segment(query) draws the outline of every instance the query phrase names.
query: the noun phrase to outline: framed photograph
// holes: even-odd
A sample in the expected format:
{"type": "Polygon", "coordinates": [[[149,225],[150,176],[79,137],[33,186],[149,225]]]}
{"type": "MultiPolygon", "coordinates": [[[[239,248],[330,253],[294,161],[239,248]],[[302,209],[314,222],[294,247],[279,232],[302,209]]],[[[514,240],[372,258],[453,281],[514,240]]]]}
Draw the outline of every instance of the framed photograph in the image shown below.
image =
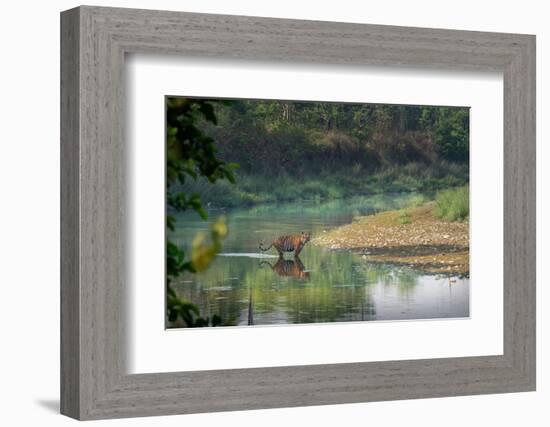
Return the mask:
{"type": "Polygon", "coordinates": [[[477,32],[82,6],[61,13],[61,413],[80,420],[331,404],[535,390],[535,36],[477,32]]]}

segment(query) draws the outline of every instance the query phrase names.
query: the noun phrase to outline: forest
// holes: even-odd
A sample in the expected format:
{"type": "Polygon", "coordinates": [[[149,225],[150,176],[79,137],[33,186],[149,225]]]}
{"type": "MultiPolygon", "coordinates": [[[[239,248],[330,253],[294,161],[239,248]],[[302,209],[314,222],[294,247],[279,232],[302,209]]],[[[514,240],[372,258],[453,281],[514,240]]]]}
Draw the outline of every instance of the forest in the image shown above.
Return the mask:
{"type": "Polygon", "coordinates": [[[464,185],[468,179],[469,137],[469,108],[448,107],[252,100],[205,100],[212,106],[216,119],[215,123],[200,116],[197,125],[203,133],[215,140],[217,158],[236,165],[237,186],[223,181],[212,187],[206,178],[187,182],[184,191],[200,193],[203,201],[213,206],[233,207],[275,202],[286,202],[303,199],[316,199],[325,200],[363,194],[410,191],[432,191],[453,186],[464,185]]]}

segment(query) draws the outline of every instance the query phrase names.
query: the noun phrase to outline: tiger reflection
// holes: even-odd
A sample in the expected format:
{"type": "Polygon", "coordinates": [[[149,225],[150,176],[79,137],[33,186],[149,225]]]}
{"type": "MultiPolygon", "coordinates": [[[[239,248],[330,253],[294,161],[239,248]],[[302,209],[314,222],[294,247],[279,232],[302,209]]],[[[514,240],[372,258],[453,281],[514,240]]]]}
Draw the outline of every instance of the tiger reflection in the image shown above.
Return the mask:
{"type": "Polygon", "coordinates": [[[305,267],[299,258],[289,259],[279,258],[277,262],[273,265],[267,261],[260,261],[260,268],[267,264],[278,276],[285,277],[290,277],[297,278],[303,280],[309,280],[310,276],[308,271],[305,271],[305,267]]]}

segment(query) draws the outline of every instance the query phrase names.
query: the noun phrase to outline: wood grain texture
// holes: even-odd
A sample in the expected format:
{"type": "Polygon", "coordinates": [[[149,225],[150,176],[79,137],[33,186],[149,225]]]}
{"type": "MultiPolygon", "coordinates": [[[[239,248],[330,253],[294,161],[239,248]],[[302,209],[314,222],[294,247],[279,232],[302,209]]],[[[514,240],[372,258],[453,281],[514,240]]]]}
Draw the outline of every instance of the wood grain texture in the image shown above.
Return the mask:
{"type": "Polygon", "coordinates": [[[60,162],[62,166],[61,175],[61,240],[60,244],[61,252],[61,335],[60,339],[61,373],[60,381],[61,391],[61,412],[76,418],[80,413],[80,383],[79,379],[80,369],[79,342],[80,334],[79,327],[80,323],[79,266],[79,161],[79,77],[79,10],[70,10],[64,15],[61,24],[61,77],[62,99],[60,115],[61,119],[60,137],[61,136],[60,162]]]}
{"type": "Polygon", "coordinates": [[[62,364],[61,393],[62,413],[78,419],[93,419],[297,406],[535,390],[535,38],[525,35],[444,30],[125,9],[82,7],[62,13],[62,155],[62,364]],[[504,355],[496,356],[420,360],[128,375],[125,368],[126,332],[124,303],[128,274],[125,255],[128,236],[124,221],[126,206],[126,170],[124,55],[130,53],[170,54],[194,57],[274,61],[291,61],[294,65],[317,63],[353,67],[371,65],[468,70],[502,71],[504,76],[504,187],[504,355]]]}

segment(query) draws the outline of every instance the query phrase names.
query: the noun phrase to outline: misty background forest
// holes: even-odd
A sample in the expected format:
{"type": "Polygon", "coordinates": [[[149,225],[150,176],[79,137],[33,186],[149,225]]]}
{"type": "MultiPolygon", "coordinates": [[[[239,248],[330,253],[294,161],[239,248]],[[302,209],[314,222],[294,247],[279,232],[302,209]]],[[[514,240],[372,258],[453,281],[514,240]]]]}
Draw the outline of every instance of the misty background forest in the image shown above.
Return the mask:
{"type": "Polygon", "coordinates": [[[206,178],[187,182],[186,191],[201,193],[202,201],[214,206],[230,207],[308,199],[325,200],[363,194],[375,194],[387,192],[428,191],[466,184],[468,180],[469,138],[469,108],[363,104],[246,100],[214,101],[211,101],[217,120],[215,124],[203,118],[196,125],[215,141],[218,157],[224,161],[238,164],[236,186],[224,181],[212,187],[206,178]]]}

